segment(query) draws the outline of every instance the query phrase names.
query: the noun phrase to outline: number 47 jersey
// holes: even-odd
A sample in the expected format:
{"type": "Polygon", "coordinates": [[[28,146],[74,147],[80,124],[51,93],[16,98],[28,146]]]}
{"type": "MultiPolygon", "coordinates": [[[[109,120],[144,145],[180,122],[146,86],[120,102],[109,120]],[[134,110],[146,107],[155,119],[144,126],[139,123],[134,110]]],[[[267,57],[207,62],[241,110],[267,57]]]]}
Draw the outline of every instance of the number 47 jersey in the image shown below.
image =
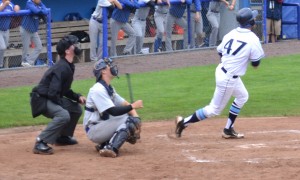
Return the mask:
{"type": "Polygon", "coordinates": [[[221,43],[217,48],[218,54],[222,54],[221,63],[226,70],[231,73],[242,77],[245,73],[248,65],[251,60],[252,62],[259,61],[264,57],[264,52],[258,37],[249,29],[243,28],[237,27],[239,28],[234,29],[225,35],[221,43]]]}

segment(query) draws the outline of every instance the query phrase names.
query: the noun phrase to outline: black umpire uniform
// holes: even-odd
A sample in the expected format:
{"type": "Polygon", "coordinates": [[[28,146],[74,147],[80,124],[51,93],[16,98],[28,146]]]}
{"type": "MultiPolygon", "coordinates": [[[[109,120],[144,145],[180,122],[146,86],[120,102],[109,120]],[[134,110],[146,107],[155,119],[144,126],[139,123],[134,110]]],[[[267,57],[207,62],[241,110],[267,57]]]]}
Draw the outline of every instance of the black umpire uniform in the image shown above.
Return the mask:
{"type": "Polygon", "coordinates": [[[72,145],[78,143],[73,136],[77,123],[82,113],[82,109],[79,103],[85,103],[80,101],[81,94],[75,93],[71,88],[75,67],[73,63],[73,57],[76,55],[80,55],[81,51],[76,45],[78,41],[77,37],[71,35],[67,35],[57,44],[57,51],[61,58],[56,64],[47,70],[38,85],[39,86],[34,87],[31,94],[31,103],[32,111],[34,111],[34,100],[33,95],[37,95],[38,99],[44,99],[45,106],[40,114],[41,114],[48,118],[52,118],[52,120],[36,139],[36,142],[33,149],[33,153],[38,154],[53,154],[53,149],[46,144],[72,145]],[[66,59],[66,51],[72,51],[73,55],[68,57],[71,61],[66,59]]]}

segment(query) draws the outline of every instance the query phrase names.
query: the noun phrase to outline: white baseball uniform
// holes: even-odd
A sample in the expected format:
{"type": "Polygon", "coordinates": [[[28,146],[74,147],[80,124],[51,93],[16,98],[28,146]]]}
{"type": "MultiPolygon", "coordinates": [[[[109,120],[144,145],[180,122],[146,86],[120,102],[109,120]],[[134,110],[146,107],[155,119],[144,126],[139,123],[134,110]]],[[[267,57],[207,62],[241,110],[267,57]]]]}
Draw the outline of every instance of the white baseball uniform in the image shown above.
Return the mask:
{"type": "Polygon", "coordinates": [[[108,119],[102,119],[101,116],[103,112],[112,107],[117,106],[121,106],[125,100],[119,95],[114,91],[113,96],[114,97],[110,97],[106,89],[101,83],[97,82],[92,88],[90,88],[86,102],[86,107],[93,109],[93,112],[86,110],[84,115],[83,124],[87,134],[88,138],[95,143],[100,144],[109,140],[117,130],[126,127],[126,121],[128,117],[128,114],[117,116],[113,116],[109,114],[108,119]]]}
{"type": "Polygon", "coordinates": [[[234,101],[230,109],[231,113],[238,115],[241,109],[248,99],[248,92],[243,83],[240,77],[246,73],[247,67],[250,61],[254,62],[259,60],[264,57],[264,52],[260,43],[259,39],[251,30],[243,28],[238,27],[225,35],[221,43],[217,48],[217,51],[222,54],[221,63],[217,67],[215,72],[216,84],[214,95],[209,105],[203,108],[196,111],[198,119],[202,120],[207,117],[211,117],[220,114],[232,96],[235,97],[234,101]]]}

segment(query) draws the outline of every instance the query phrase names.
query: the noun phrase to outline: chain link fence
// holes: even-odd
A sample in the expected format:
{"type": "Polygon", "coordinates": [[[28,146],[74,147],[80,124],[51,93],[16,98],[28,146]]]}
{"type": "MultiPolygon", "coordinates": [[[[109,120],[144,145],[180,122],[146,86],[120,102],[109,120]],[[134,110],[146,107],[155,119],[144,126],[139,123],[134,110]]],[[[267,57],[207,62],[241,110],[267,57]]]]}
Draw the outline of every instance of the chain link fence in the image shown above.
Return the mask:
{"type": "MultiPolygon", "coordinates": [[[[108,19],[110,12],[107,8],[103,8],[104,18],[96,20],[103,25],[103,29],[96,40],[98,45],[102,43],[102,46],[95,47],[100,49],[103,58],[110,57],[168,52],[207,48],[215,48],[220,42],[225,34],[238,26],[235,15],[241,5],[237,1],[234,9],[230,10],[226,4],[221,2],[205,0],[200,1],[192,0],[188,0],[184,3],[178,0],[170,0],[170,2],[164,1],[160,4],[139,2],[140,9],[132,8],[127,21],[128,25],[125,29],[116,16],[116,12],[112,12],[112,17],[108,19]],[[116,30],[117,34],[111,35],[116,30]],[[116,27],[116,22],[119,23],[116,27]]],[[[0,13],[0,28],[1,36],[9,31],[7,42],[4,47],[3,64],[4,69],[22,67],[22,63],[26,62],[33,66],[46,65],[50,65],[57,60],[57,54],[55,54],[55,46],[62,36],[79,30],[83,32],[89,33],[89,23],[85,20],[84,24],[73,22],[51,22],[51,14],[49,8],[49,13],[45,15],[35,16],[39,21],[37,34],[41,42],[41,46],[32,38],[22,36],[21,33],[24,28],[25,21],[33,16],[30,12],[25,10],[15,13],[0,13]],[[74,23],[81,27],[75,28],[74,23]],[[9,23],[9,27],[6,31],[5,28],[9,23]],[[28,52],[23,50],[28,48],[28,52]],[[59,29],[64,29],[63,32],[59,29]],[[73,23],[73,25],[69,27],[73,23]]],[[[264,40],[264,26],[265,26],[263,6],[264,0],[251,0],[248,6],[259,11],[259,15],[256,20],[257,27],[254,31],[263,42],[264,40]]],[[[84,53],[77,62],[87,62],[91,61],[90,50],[90,42],[85,41],[82,45],[84,53]]],[[[27,25],[30,26],[37,26],[37,24],[27,25]]]]}
{"type": "Polygon", "coordinates": [[[47,20],[50,19],[50,9],[48,14],[44,15],[33,15],[30,11],[26,10],[21,10],[18,12],[12,12],[0,13],[0,37],[1,41],[0,60],[0,66],[5,69],[10,68],[16,68],[26,66],[33,66],[46,65],[48,64],[48,60],[51,56],[49,57],[47,45],[51,43],[47,35],[48,30],[47,25],[47,20]]]}

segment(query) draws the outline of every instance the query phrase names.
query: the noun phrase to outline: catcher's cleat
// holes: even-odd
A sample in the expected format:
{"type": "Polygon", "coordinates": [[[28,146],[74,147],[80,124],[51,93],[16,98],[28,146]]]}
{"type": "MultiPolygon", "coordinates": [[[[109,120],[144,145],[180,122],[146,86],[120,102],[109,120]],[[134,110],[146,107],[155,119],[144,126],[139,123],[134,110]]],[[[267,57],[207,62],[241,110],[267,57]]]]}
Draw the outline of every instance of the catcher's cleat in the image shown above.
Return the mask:
{"type": "Polygon", "coordinates": [[[182,134],[183,129],[185,129],[184,122],[184,120],[182,116],[177,116],[175,120],[176,129],[175,130],[176,137],[179,138],[181,137],[181,132],[182,134]]]}
{"type": "Polygon", "coordinates": [[[117,157],[117,153],[114,151],[112,147],[108,145],[109,146],[106,146],[102,149],[99,151],[100,156],[105,157],[109,157],[113,158],[117,157]]]}
{"type": "Polygon", "coordinates": [[[228,129],[224,128],[222,135],[223,138],[228,139],[237,139],[244,138],[244,134],[239,133],[235,132],[236,131],[232,128],[228,129]]]}
{"type": "Polygon", "coordinates": [[[37,141],[34,146],[33,151],[34,155],[35,154],[50,155],[53,154],[53,149],[47,145],[48,144],[42,141],[37,141]]]}
{"type": "Polygon", "coordinates": [[[107,142],[105,142],[101,144],[97,144],[95,147],[96,151],[98,152],[102,149],[107,145],[109,144],[108,140],[107,142]]]}

